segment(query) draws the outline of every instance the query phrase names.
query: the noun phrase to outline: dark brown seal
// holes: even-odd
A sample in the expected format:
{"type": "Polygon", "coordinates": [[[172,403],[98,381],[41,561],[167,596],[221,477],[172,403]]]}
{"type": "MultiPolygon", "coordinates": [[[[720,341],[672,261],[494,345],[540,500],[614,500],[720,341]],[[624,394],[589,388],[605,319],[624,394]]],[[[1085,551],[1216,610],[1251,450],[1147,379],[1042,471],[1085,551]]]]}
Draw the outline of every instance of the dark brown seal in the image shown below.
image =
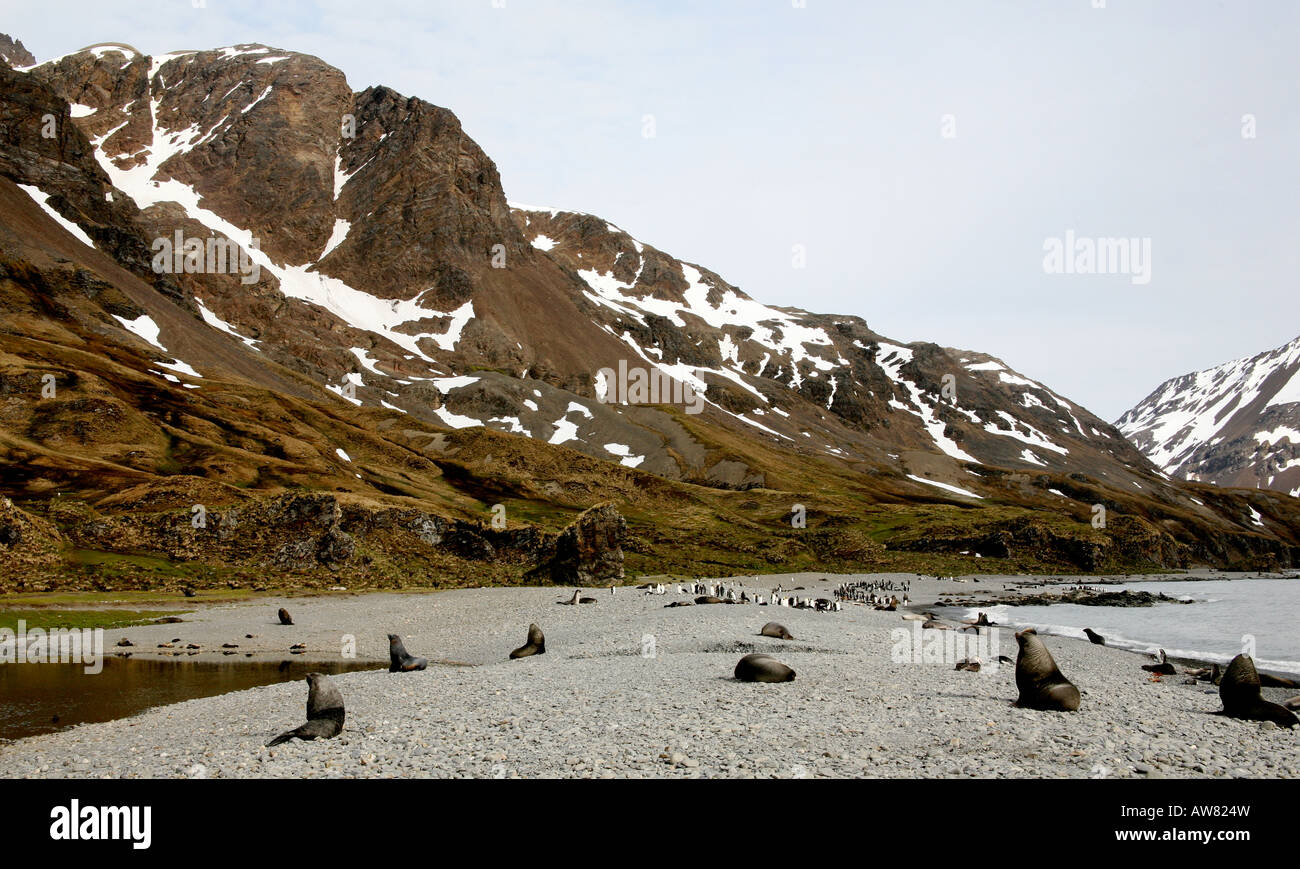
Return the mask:
{"type": "Polygon", "coordinates": [[[1048,711],[1075,711],[1080,707],[1081,698],[1078,689],[1061,673],[1047,647],[1031,627],[1016,633],[1019,649],[1015,673],[1019,696],[1015,703],[1016,707],[1048,711]]]}
{"type": "Polygon", "coordinates": [[[280,608],[278,611],[278,617],[281,625],[294,625],[293,621],[286,608],[280,608]]]}
{"type": "Polygon", "coordinates": [[[1233,659],[1224,673],[1220,685],[1220,695],[1224,708],[1220,714],[1239,719],[1258,721],[1270,721],[1281,727],[1293,727],[1300,723],[1295,714],[1282,705],[1265,700],[1261,694],[1261,681],[1251,656],[1240,654],[1233,659]]]}
{"type": "Polygon", "coordinates": [[[1106,645],[1106,641],[1104,637],[1094,631],[1090,628],[1085,628],[1084,631],[1085,634],[1092,644],[1104,646],[1106,645]]]}
{"type": "Polygon", "coordinates": [[[770,656],[762,654],[748,654],[738,662],[734,671],[735,678],[741,681],[750,682],[781,683],[794,680],[796,676],[795,671],[770,656]]]}
{"type": "Polygon", "coordinates": [[[695,598],[695,604],[701,605],[716,604],[723,604],[727,602],[715,596],[705,596],[700,596],[695,598]]]}
{"type": "Polygon", "coordinates": [[[775,622],[769,622],[762,627],[759,635],[786,640],[791,640],[795,639],[789,632],[785,626],[775,622]]]}
{"type": "Polygon", "coordinates": [[[518,659],[546,653],[545,640],[542,630],[535,624],[530,624],[526,644],[510,652],[510,659],[518,659]]]}
{"type": "Polygon", "coordinates": [[[1160,663],[1151,664],[1142,666],[1142,670],[1154,673],[1158,675],[1176,675],[1177,671],[1174,665],[1168,661],[1165,649],[1160,649],[1160,663]]]}
{"type": "Polygon", "coordinates": [[[426,669],[428,662],[426,658],[413,656],[407,652],[400,636],[396,634],[388,634],[390,646],[390,672],[412,672],[426,669]]]}
{"type": "Polygon", "coordinates": [[[344,703],[340,693],[327,676],[319,673],[309,673],[306,678],[309,684],[309,694],[307,704],[307,722],[295,729],[283,733],[266,744],[269,748],[296,738],[308,741],[335,737],[342,730],[345,717],[344,703]]]}

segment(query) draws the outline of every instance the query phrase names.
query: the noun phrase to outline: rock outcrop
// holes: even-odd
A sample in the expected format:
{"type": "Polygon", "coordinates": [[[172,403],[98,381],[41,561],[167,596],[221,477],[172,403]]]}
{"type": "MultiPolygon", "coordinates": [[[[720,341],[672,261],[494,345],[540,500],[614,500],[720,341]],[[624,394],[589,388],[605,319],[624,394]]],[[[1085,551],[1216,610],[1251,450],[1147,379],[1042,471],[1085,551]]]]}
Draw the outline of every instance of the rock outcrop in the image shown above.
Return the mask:
{"type": "Polygon", "coordinates": [[[613,505],[605,504],[586,511],[561,532],[555,543],[555,554],[549,561],[537,567],[529,576],[561,585],[584,587],[604,585],[621,581],[624,577],[624,556],[622,545],[627,532],[627,522],[613,505]]]}

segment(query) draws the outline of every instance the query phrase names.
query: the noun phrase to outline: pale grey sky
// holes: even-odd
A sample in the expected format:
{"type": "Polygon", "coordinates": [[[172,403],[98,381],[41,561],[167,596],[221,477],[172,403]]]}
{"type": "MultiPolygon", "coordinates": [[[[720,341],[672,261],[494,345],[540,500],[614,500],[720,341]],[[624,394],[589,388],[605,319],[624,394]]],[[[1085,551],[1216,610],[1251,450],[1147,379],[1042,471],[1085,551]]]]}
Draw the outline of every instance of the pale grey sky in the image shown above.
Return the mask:
{"type": "Polygon", "coordinates": [[[0,25],[42,60],[99,41],[122,40],[150,53],[255,41],[314,54],[343,70],[355,90],[378,83],[450,108],[497,163],[510,199],[596,213],[669,253],[711,268],[763,302],[858,315],[887,336],[985,351],[1111,420],[1168,377],[1280,345],[1300,334],[1300,209],[1300,4],[1289,1],[1242,3],[1185,0],[1024,0],[870,2],[856,0],[674,0],[503,0],[412,0],[408,2],[236,2],[229,0],[138,0],[129,3],[0,1],[0,25]],[[1150,282],[1136,285],[1129,275],[1045,274],[1044,241],[1074,235],[1151,239],[1150,282]],[[792,248],[807,247],[807,268],[792,268],[792,248]],[[1254,116],[1255,138],[1242,138],[1244,115],[1254,116]],[[654,115],[655,137],[643,137],[644,116],[654,115]]]}

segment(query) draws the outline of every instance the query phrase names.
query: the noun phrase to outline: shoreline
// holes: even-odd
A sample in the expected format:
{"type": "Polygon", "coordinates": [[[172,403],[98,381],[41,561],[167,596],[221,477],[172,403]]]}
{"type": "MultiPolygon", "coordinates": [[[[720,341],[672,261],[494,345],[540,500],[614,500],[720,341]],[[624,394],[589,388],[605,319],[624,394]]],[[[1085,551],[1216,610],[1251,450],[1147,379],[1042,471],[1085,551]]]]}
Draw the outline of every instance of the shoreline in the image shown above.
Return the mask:
{"type": "MultiPolygon", "coordinates": [[[[272,634],[274,607],[265,601],[205,606],[192,622],[106,632],[144,641],[156,630],[174,637],[225,636],[260,619],[253,633],[333,651],[342,632],[355,633],[357,656],[386,659],[386,632],[400,633],[411,653],[472,664],[401,675],[369,670],[331,677],[345,696],[348,718],[337,739],[264,748],[270,736],[301,723],[306,692],[301,680],[155,707],[132,717],[73,727],[0,745],[0,777],[916,777],[1300,777],[1300,731],[1222,718],[1217,694],[1174,678],[1152,683],[1130,652],[1052,636],[1046,639],[1061,669],[1084,693],[1084,707],[1069,715],[1015,709],[1014,668],[1004,666],[967,674],[945,664],[895,660],[902,614],[849,603],[841,613],[743,605],[663,608],[679,595],[646,595],[632,587],[596,591],[597,605],[561,607],[564,588],[462,589],[433,595],[370,595],[289,599],[296,625],[272,634]],[[796,681],[774,685],[740,684],[730,674],[738,658],[752,650],[772,654],[798,671],[796,681]],[[517,661],[506,659],[533,621],[546,631],[547,655],[517,661]],[[787,625],[797,639],[789,642],[758,636],[760,625],[772,619],[787,625]],[[644,657],[647,636],[656,653],[644,657]]],[[[803,587],[810,597],[828,596],[838,583],[877,575],[796,574],[723,580],[752,590],[803,587]]],[[[951,581],[912,578],[913,605],[937,602],[951,581]]]]}
{"type": "MultiPolygon", "coordinates": [[[[1013,598],[1019,593],[1000,589],[993,592],[980,592],[986,599],[977,603],[937,601],[931,604],[910,606],[911,611],[944,611],[941,617],[953,622],[976,618],[978,613],[1003,605],[1012,607],[1035,606],[1045,609],[1049,604],[1034,603],[1020,604],[1009,601],[1006,605],[989,599],[997,597],[1013,598]]],[[[1292,575],[1217,575],[1191,577],[1165,576],[1158,579],[1135,579],[1104,582],[1096,581],[1081,582],[1071,578],[1051,584],[1068,586],[1085,585],[1110,586],[1137,583],[1257,580],[1294,581],[1300,578],[1292,575]]],[[[1195,649],[1170,649],[1170,644],[1165,644],[1169,661],[1182,668],[1208,668],[1217,665],[1223,668],[1236,653],[1218,653],[1195,649]]],[[[998,626],[1014,632],[1019,627],[1034,625],[1042,635],[1089,642],[1083,632],[1086,624],[1049,623],[1014,620],[998,626]]],[[[1259,672],[1295,682],[1296,686],[1287,690],[1300,692],[1300,660],[1283,659],[1269,660],[1258,658],[1256,664],[1259,672]]],[[[1119,640],[1107,633],[1107,647],[1133,654],[1150,663],[1161,644],[1157,641],[1125,636],[1119,640]]],[[[1097,610],[1118,609],[1108,605],[1096,605],[1097,610]]],[[[1157,601],[1154,606],[1173,601],[1157,601]]],[[[1070,601],[1063,601],[1058,605],[1069,605],[1070,601]]],[[[1192,602],[1189,606],[1196,606],[1202,602],[1192,602]]],[[[1149,607],[1130,607],[1134,609],[1145,609],[1149,607]]]]}

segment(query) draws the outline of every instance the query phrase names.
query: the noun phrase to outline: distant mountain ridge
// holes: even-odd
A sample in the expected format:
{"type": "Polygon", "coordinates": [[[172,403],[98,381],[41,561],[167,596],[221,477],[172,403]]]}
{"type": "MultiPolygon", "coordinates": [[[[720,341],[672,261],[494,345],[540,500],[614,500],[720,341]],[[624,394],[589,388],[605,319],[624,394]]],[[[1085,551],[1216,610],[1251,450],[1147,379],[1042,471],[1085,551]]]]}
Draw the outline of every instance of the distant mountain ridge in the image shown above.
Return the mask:
{"type": "Polygon", "coordinates": [[[1175,477],[1227,486],[1261,487],[1300,496],[1300,337],[1278,348],[1168,380],[1120,418],[1115,425],[1156,464],[1175,477]]]}

